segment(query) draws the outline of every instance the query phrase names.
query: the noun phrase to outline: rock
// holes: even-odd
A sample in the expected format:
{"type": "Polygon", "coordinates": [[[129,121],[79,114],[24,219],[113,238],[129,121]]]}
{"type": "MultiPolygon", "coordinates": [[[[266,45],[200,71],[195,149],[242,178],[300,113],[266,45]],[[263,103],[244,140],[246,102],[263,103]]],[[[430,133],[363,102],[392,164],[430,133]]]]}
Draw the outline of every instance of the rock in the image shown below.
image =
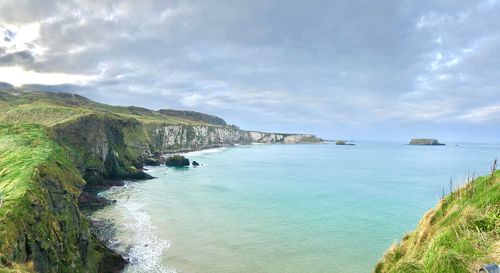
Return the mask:
{"type": "Polygon", "coordinates": [[[115,203],[111,200],[109,200],[105,198],[85,191],[83,191],[78,198],[78,204],[81,209],[95,209],[102,208],[110,204],[115,203]]]}
{"type": "Polygon", "coordinates": [[[336,145],[356,145],[352,143],[347,142],[349,141],[341,140],[337,140],[336,143],[336,145]]]}
{"type": "Polygon", "coordinates": [[[131,179],[138,180],[147,180],[156,178],[152,176],[141,170],[136,171],[138,172],[131,173],[127,176],[131,179]]]}
{"type": "Polygon", "coordinates": [[[199,166],[200,165],[197,161],[193,161],[192,164],[192,166],[199,166]]]}
{"type": "Polygon", "coordinates": [[[189,159],[188,159],[183,156],[177,155],[175,155],[168,158],[167,159],[165,164],[169,167],[182,167],[189,166],[190,164],[189,159]]]}
{"type": "Polygon", "coordinates": [[[446,144],[441,143],[436,139],[411,139],[410,144],[411,145],[444,145],[446,144]]]}
{"type": "Polygon", "coordinates": [[[144,164],[147,166],[160,166],[161,164],[160,160],[157,158],[149,157],[144,160],[144,164]]]}

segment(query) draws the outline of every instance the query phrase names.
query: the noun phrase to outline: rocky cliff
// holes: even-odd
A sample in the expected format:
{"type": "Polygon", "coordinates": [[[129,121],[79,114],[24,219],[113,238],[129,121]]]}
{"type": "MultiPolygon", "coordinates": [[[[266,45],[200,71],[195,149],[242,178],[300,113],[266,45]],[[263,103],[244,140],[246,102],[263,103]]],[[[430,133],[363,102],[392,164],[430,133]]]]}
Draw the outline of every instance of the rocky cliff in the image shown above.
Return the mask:
{"type": "Polygon", "coordinates": [[[120,269],[125,264],[121,257],[109,250],[90,233],[88,220],[80,214],[77,204],[77,198],[85,182],[62,148],[51,140],[44,127],[35,125],[15,125],[11,126],[0,126],[0,262],[0,270],[16,269],[20,272],[34,271],[43,273],[76,272],[109,272],[120,269]]]}
{"type": "Polygon", "coordinates": [[[12,90],[4,91],[0,90],[0,122],[7,124],[30,123],[46,125],[52,138],[65,149],[88,185],[98,185],[114,179],[140,179],[148,177],[140,169],[147,158],[155,154],[211,148],[239,144],[262,143],[283,143],[288,144],[321,142],[322,140],[312,135],[298,134],[268,133],[242,130],[235,126],[227,125],[225,121],[219,117],[191,111],[163,110],[155,111],[143,108],[112,106],[98,103],[77,95],[63,93],[31,92],[12,90]]]}
{"type": "Polygon", "coordinates": [[[158,152],[171,152],[181,150],[193,150],[224,146],[236,144],[265,143],[283,143],[287,144],[306,143],[316,143],[322,140],[312,135],[302,134],[291,134],[269,133],[242,130],[235,126],[224,126],[220,127],[201,125],[197,126],[175,125],[167,125],[163,126],[150,126],[148,133],[150,137],[150,143],[151,151],[158,152]]]}

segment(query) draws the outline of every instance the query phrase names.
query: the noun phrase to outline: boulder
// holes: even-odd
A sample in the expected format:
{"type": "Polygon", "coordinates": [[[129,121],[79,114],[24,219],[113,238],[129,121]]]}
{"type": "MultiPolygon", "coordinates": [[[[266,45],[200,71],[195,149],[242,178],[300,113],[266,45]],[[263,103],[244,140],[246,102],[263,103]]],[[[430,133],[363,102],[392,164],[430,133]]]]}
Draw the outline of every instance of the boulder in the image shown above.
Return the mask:
{"type": "Polygon", "coordinates": [[[144,164],[147,166],[160,166],[160,159],[151,157],[149,157],[144,160],[144,164]]]}
{"type": "Polygon", "coordinates": [[[165,163],[167,167],[182,167],[189,166],[190,164],[189,159],[188,159],[183,156],[177,155],[175,155],[168,158],[167,159],[165,163]]]}
{"type": "Polygon", "coordinates": [[[192,164],[192,166],[199,166],[200,165],[197,161],[193,161],[192,164]]]}

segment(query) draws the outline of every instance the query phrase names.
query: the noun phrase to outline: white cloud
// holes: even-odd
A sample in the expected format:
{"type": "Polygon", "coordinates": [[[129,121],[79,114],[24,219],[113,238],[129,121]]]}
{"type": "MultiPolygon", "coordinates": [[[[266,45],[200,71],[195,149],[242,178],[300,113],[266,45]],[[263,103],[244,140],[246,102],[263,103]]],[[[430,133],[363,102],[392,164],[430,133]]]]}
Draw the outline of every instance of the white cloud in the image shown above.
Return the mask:
{"type": "Polygon", "coordinates": [[[5,67],[0,67],[0,82],[7,82],[12,84],[15,86],[20,86],[24,84],[34,84],[32,83],[47,85],[72,84],[84,84],[96,79],[96,76],[80,75],[61,73],[47,73],[31,71],[24,70],[24,69],[18,66],[9,66],[5,67]]]}
{"type": "Polygon", "coordinates": [[[480,122],[494,120],[500,120],[500,104],[495,105],[487,106],[473,109],[465,114],[458,116],[458,119],[466,120],[472,122],[480,122]]]}

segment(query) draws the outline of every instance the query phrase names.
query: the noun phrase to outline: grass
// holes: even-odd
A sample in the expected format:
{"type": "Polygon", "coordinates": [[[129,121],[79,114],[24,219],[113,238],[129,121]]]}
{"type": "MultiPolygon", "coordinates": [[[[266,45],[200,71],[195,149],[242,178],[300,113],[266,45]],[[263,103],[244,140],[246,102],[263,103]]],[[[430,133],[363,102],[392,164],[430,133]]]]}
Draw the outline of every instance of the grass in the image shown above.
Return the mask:
{"type": "Polygon", "coordinates": [[[78,247],[75,243],[79,231],[86,223],[75,223],[72,217],[76,206],[76,198],[84,182],[61,147],[54,143],[49,137],[44,126],[24,124],[20,125],[0,125],[0,195],[3,201],[0,210],[0,260],[3,264],[0,268],[0,272],[17,272],[30,271],[30,261],[24,245],[19,243],[32,237],[44,250],[49,260],[59,260],[61,269],[81,259],[78,255],[78,247]],[[60,197],[55,197],[52,192],[64,192],[60,197]],[[67,246],[60,247],[61,240],[68,242],[67,246]],[[60,251],[67,253],[67,257],[60,257],[60,251]],[[63,232],[61,223],[65,223],[63,232]],[[58,209],[50,209],[51,205],[58,209]]]}
{"type": "Polygon", "coordinates": [[[494,262],[500,262],[500,171],[494,171],[491,175],[478,178],[442,199],[437,206],[426,213],[415,231],[406,235],[401,242],[392,246],[385,254],[374,270],[376,273],[417,272],[431,273],[438,272],[452,272],[456,273],[477,272],[482,265],[494,262]]]}
{"type": "Polygon", "coordinates": [[[133,118],[145,124],[171,124],[194,125],[204,125],[215,126],[217,125],[208,124],[200,120],[196,120],[160,113],[160,112],[138,107],[130,107],[114,106],[98,103],[77,95],[61,93],[39,92],[27,92],[7,90],[0,90],[0,122],[9,124],[28,123],[34,123],[48,126],[52,126],[78,118],[85,115],[100,113],[105,113],[114,114],[126,118],[133,118]]]}

